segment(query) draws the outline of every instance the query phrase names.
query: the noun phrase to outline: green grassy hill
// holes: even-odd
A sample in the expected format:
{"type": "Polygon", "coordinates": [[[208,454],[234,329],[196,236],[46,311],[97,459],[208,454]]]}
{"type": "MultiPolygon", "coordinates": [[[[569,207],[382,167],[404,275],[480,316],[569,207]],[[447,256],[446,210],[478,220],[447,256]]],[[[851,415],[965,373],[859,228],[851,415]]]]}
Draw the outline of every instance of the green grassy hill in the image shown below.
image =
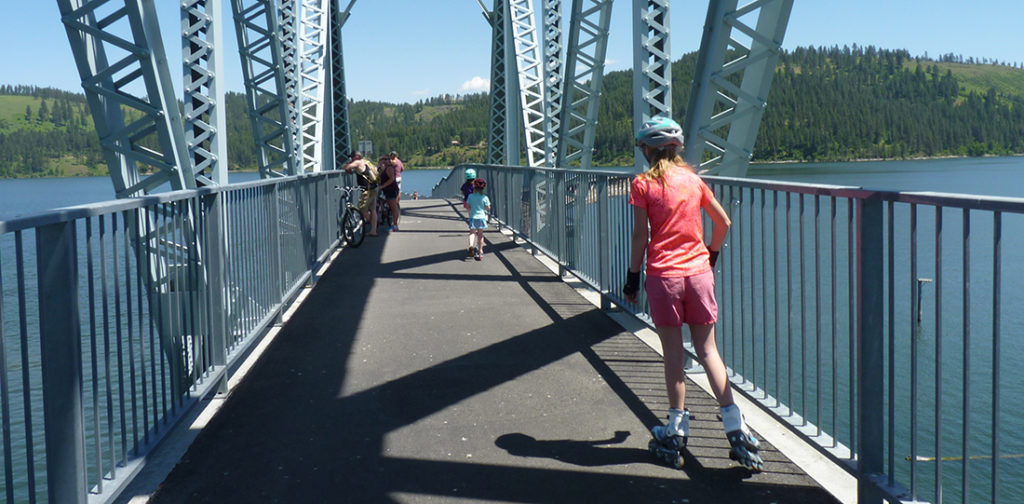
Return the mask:
{"type": "Polygon", "coordinates": [[[936,62],[935,65],[944,73],[949,69],[966,92],[974,91],[979,94],[983,94],[993,87],[999,94],[1024,96],[1024,69],[1005,66],[956,63],[936,62]]]}

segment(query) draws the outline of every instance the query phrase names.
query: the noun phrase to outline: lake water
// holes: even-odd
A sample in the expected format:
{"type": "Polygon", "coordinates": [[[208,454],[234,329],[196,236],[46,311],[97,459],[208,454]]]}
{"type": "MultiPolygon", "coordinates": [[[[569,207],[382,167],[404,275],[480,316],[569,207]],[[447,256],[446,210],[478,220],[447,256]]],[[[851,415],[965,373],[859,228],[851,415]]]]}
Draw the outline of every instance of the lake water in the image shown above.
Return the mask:
{"type": "MultiPolygon", "coordinates": [[[[777,181],[858,186],[870,189],[957,193],[1024,198],[1024,157],[984,158],[836,163],[752,165],[748,177],[777,181]]],[[[110,200],[114,197],[111,181],[106,177],[82,178],[0,180],[0,220],[66,206],[110,200]]],[[[1014,356],[1024,354],[1019,326],[1009,325],[1020,320],[1018,306],[1009,297],[1003,313],[1012,313],[1013,320],[1003,328],[1007,353],[1001,382],[1005,387],[1019,389],[1016,385],[1024,376],[1024,366],[1015,369],[1012,364],[1021,360],[1014,356]]],[[[409,195],[414,191],[429,196],[432,187],[450,170],[407,170],[403,175],[403,191],[409,195]]],[[[1024,498],[1020,482],[1007,481],[1011,475],[1019,476],[1021,471],[1003,466],[1003,497],[1024,498]]],[[[1020,278],[1022,266],[1008,261],[1003,264],[1004,276],[1011,284],[1013,278],[1020,278]]],[[[946,490],[957,486],[958,470],[950,464],[944,476],[946,490]]],[[[230,176],[232,182],[243,182],[258,179],[257,173],[235,173],[230,176]]],[[[1024,395],[1012,390],[1006,396],[1004,404],[1016,404],[1024,395]]],[[[947,355],[956,358],[959,348],[954,334],[953,341],[946,345],[947,355]]],[[[1011,449],[1022,448],[1020,436],[1006,436],[1011,449]]],[[[1017,425],[1011,415],[1003,414],[1004,427],[1017,425]]],[[[960,307],[950,302],[946,310],[956,312],[960,307]]],[[[956,261],[948,261],[944,266],[958,268],[956,261]]],[[[1007,237],[1006,243],[1010,244],[1021,237],[1007,237]]],[[[982,366],[975,365],[974,371],[983,374],[982,366]]],[[[949,229],[950,237],[958,233],[958,229],[949,229]]],[[[946,433],[954,440],[959,432],[946,433]]],[[[980,251],[975,258],[985,257],[980,251]]],[[[928,320],[923,327],[928,330],[928,320]]],[[[931,470],[922,466],[921,471],[931,470]]]]}
{"type": "MultiPolygon", "coordinates": [[[[748,173],[748,177],[779,181],[860,186],[871,189],[910,191],[948,192],[1024,198],[1024,157],[998,157],[994,158],[965,158],[901,161],[876,161],[862,162],[752,165],[748,173]]],[[[0,220],[61,207],[115,199],[112,183],[108,177],[76,177],[71,178],[19,179],[0,180],[0,220]]],[[[403,174],[403,192],[410,194],[415,191],[422,195],[429,195],[432,187],[450,171],[446,169],[406,170],[403,174]]],[[[258,172],[230,173],[229,179],[234,183],[258,180],[258,172]]]]}
{"type": "MultiPolygon", "coordinates": [[[[11,179],[0,179],[0,220],[10,219],[17,216],[26,215],[62,207],[112,200],[115,196],[112,182],[109,177],[73,177],[67,178],[11,179]]],[[[450,171],[446,169],[429,169],[425,170],[407,170],[403,172],[402,191],[411,195],[415,190],[421,195],[429,195],[434,184],[450,171]]],[[[260,179],[257,172],[229,173],[229,182],[234,183],[246,182],[260,179]]]]}

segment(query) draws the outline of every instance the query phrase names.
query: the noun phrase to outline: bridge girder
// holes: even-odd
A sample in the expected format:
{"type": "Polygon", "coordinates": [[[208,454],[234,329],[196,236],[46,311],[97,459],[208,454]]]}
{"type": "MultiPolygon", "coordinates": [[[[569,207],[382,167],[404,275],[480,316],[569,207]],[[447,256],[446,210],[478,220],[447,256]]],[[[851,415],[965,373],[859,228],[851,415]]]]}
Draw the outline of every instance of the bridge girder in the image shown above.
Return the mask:
{"type": "Polygon", "coordinates": [[[701,45],[694,82],[684,125],[686,144],[685,160],[703,173],[727,176],[744,176],[747,170],[772,81],[792,7],[793,0],[759,0],[737,8],[737,0],[713,0],[710,4],[701,45]],[[756,15],[756,24],[744,20],[756,15]]]}
{"type": "Polygon", "coordinates": [[[128,197],[146,194],[165,184],[176,190],[195,187],[181,116],[176,101],[171,92],[173,88],[152,0],[57,0],[59,8],[112,179],[117,197],[128,197]],[[153,173],[147,176],[138,168],[140,163],[152,169],[153,173]]]}
{"type": "Polygon", "coordinates": [[[220,24],[223,19],[221,2],[214,0],[184,0],[181,6],[184,103],[184,126],[185,140],[192,166],[192,175],[199,186],[228,184],[227,173],[228,168],[224,87],[221,80],[224,75],[220,24]]]}
{"type": "Polygon", "coordinates": [[[297,174],[295,137],[289,127],[289,114],[282,54],[281,36],[278,24],[278,14],[273,0],[231,0],[231,4],[239,50],[248,111],[257,149],[257,163],[261,177],[266,178],[287,176],[297,174]]]}
{"type": "Polygon", "coordinates": [[[598,116],[600,93],[603,77],[613,0],[573,0],[570,22],[569,39],[566,54],[563,100],[559,124],[556,166],[565,167],[576,160],[583,169],[591,168],[598,116]]]}
{"type": "MultiPolygon", "coordinates": [[[[633,74],[634,84],[633,92],[634,100],[634,134],[644,121],[655,115],[671,116],[672,111],[670,29],[670,0],[633,0],[633,24],[634,58],[633,74]]],[[[636,170],[640,172],[646,160],[638,150],[634,149],[636,170]]]]}

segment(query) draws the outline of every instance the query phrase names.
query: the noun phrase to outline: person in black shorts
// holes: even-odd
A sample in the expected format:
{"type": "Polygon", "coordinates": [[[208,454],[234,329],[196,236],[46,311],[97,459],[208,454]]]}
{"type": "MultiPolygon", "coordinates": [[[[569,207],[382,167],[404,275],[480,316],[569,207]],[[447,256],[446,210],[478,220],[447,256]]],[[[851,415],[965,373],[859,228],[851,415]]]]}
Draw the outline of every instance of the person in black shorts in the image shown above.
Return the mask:
{"type": "Polygon", "coordinates": [[[395,168],[390,159],[386,156],[380,158],[378,167],[380,171],[381,182],[380,187],[380,191],[384,196],[392,212],[392,224],[391,231],[399,231],[399,225],[400,211],[398,198],[400,193],[395,168]]]}

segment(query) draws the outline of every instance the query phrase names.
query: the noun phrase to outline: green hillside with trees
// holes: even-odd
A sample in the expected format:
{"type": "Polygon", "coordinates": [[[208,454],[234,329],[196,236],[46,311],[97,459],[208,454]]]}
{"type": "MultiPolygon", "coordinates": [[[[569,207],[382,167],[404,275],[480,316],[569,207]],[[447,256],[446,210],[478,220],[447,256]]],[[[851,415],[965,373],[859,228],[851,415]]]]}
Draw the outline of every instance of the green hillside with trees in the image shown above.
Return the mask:
{"type": "MultiPolygon", "coordinates": [[[[854,46],[850,47],[807,47],[785,52],[780,59],[755,148],[754,161],[841,161],[859,159],[902,159],[919,157],[1024,154],[1024,68],[985,60],[979,61],[949,54],[935,60],[911,56],[907,51],[854,46]]],[[[106,168],[83,94],[29,86],[0,85],[0,177],[106,174],[106,168]]],[[[355,100],[349,105],[353,140],[372,139],[376,153],[398,150],[410,167],[446,166],[466,162],[482,162],[485,156],[489,101],[484,93],[464,96],[440,96],[409,105],[355,100]]],[[[612,72],[604,76],[595,147],[595,164],[607,166],[632,165],[632,72],[612,72]]],[[[226,100],[229,157],[232,169],[256,169],[256,152],[242,94],[229,93],[226,100]]],[[[696,53],[687,54],[673,64],[673,99],[677,119],[682,123],[695,69],[696,53]]]]}

